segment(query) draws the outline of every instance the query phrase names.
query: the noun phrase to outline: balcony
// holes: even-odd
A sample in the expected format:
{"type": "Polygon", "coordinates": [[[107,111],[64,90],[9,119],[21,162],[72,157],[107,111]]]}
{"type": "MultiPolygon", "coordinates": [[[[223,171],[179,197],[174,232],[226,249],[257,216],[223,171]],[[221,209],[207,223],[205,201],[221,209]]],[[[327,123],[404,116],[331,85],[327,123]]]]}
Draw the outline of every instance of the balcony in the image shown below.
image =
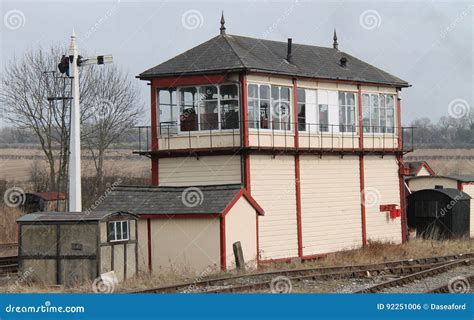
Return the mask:
{"type": "Polygon", "coordinates": [[[263,128],[263,124],[256,121],[247,121],[246,126],[248,130],[248,146],[242,149],[243,141],[240,128],[220,130],[212,129],[199,131],[181,127],[175,123],[163,123],[157,128],[158,148],[152,150],[151,127],[147,126],[137,127],[138,135],[137,149],[133,153],[145,155],[156,153],[164,154],[168,153],[183,152],[237,152],[244,149],[249,150],[277,152],[283,151],[297,153],[315,153],[338,152],[344,153],[357,152],[413,152],[413,127],[359,126],[353,125],[313,124],[300,124],[299,129],[297,145],[295,145],[295,135],[294,130],[296,123],[281,122],[271,124],[271,128],[263,128]],[[363,133],[362,146],[360,136],[361,128],[363,133]]]}

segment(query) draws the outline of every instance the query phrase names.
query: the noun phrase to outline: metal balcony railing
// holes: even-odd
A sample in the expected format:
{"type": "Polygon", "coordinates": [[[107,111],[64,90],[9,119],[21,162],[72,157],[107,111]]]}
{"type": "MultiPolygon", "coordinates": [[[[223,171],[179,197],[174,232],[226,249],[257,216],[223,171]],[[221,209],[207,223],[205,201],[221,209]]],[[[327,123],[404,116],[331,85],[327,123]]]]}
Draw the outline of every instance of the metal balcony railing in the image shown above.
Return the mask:
{"type": "MultiPolygon", "coordinates": [[[[281,121],[251,121],[246,121],[250,139],[249,148],[262,149],[293,149],[303,151],[361,151],[359,135],[362,128],[363,136],[363,151],[399,151],[408,152],[413,151],[413,127],[367,126],[330,124],[296,123],[281,121]],[[298,126],[299,146],[294,146],[294,138],[295,126],[298,126]]],[[[243,123],[239,121],[231,125],[218,122],[210,123],[181,123],[171,122],[161,123],[157,129],[158,145],[157,151],[208,149],[212,150],[220,148],[238,148],[242,146],[241,128],[243,123]],[[174,142],[179,139],[180,143],[178,148],[174,142]]],[[[149,153],[157,150],[152,147],[151,126],[141,126],[136,128],[138,132],[137,153],[149,153]]]]}

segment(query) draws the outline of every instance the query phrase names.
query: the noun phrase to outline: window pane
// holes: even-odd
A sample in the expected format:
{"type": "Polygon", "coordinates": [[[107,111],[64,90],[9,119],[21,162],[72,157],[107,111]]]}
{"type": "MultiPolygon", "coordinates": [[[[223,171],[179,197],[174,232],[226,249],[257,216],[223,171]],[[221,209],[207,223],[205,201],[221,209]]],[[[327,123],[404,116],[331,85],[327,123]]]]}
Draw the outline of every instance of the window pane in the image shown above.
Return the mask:
{"type": "Polygon", "coordinates": [[[346,108],[343,104],[342,107],[340,104],[339,111],[339,120],[340,128],[341,132],[345,132],[347,130],[345,130],[346,128],[345,127],[347,119],[346,118],[346,108]]]}
{"type": "Polygon", "coordinates": [[[181,131],[194,131],[198,130],[197,102],[197,88],[193,87],[184,88],[180,89],[180,113],[181,131]]]}
{"type": "Polygon", "coordinates": [[[213,100],[209,101],[202,101],[200,104],[200,130],[213,130],[218,129],[218,118],[217,101],[211,101],[213,100]]]}
{"type": "Polygon", "coordinates": [[[355,94],[353,93],[346,93],[347,103],[347,105],[351,106],[355,106],[355,94]]]}
{"type": "MultiPolygon", "coordinates": [[[[237,100],[229,100],[227,101],[221,101],[221,129],[235,129],[239,128],[239,106],[237,100]]],[[[249,115],[251,114],[250,109],[250,100],[249,103],[249,115]]],[[[250,116],[249,119],[250,121],[250,116]]]]}
{"type": "Polygon", "coordinates": [[[116,222],[115,224],[116,228],[116,240],[122,240],[122,226],[120,222],[116,222]]]}
{"type": "Polygon", "coordinates": [[[304,103],[299,103],[298,106],[298,127],[299,131],[306,131],[306,121],[305,117],[306,111],[306,107],[304,103]]]}
{"type": "Polygon", "coordinates": [[[115,226],[114,222],[109,222],[109,240],[115,240],[115,226]]]}
{"type": "Polygon", "coordinates": [[[265,85],[261,85],[260,88],[260,99],[270,99],[270,91],[269,86],[265,85]]]}
{"type": "Polygon", "coordinates": [[[270,127],[270,122],[269,124],[270,118],[269,120],[270,110],[270,101],[268,100],[262,100],[261,98],[260,103],[260,128],[265,129],[269,129],[270,127]]]}
{"type": "Polygon", "coordinates": [[[203,100],[217,100],[218,98],[217,91],[217,87],[215,86],[203,86],[205,87],[200,87],[199,90],[200,99],[203,100]]]}
{"type": "Polygon", "coordinates": [[[254,84],[249,84],[248,87],[248,98],[251,99],[258,99],[258,86],[254,84]]]}
{"type": "Polygon", "coordinates": [[[319,107],[319,115],[320,131],[324,132],[328,132],[329,131],[328,122],[329,124],[328,117],[328,105],[326,104],[320,104],[319,107]]]}
{"type": "Polygon", "coordinates": [[[392,108],[388,108],[387,111],[387,124],[386,122],[387,128],[387,132],[390,133],[394,133],[394,128],[395,124],[394,117],[394,109],[392,108]]]}
{"type": "Polygon", "coordinates": [[[279,87],[275,86],[272,86],[271,89],[271,96],[272,100],[278,100],[280,99],[279,94],[279,87]]]}
{"type": "Polygon", "coordinates": [[[125,240],[129,238],[128,235],[128,221],[122,221],[122,239],[125,240]]]}
{"type": "Polygon", "coordinates": [[[256,128],[258,127],[259,115],[259,106],[258,99],[249,99],[248,102],[248,110],[249,124],[249,128],[256,128]]]}
{"type": "Polygon", "coordinates": [[[236,85],[221,85],[219,89],[220,89],[220,95],[221,99],[232,99],[237,100],[238,98],[238,89],[236,85]]]}
{"type": "Polygon", "coordinates": [[[290,89],[287,87],[281,87],[280,92],[280,99],[286,101],[290,101],[290,89]]]}
{"type": "Polygon", "coordinates": [[[366,94],[363,94],[362,100],[363,106],[362,114],[363,120],[363,132],[370,132],[370,95],[366,94]]]}
{"type": "Polygon", "coordinates": [[[298,88],[298,93],[297,91],[298,97],[298,102],[303,103],[305,103],[306,99],[306,93],[305,89],[298,88]]]}
{"type": "Polygon", "coordinates": [[[345,92],[339,92],[338,97],[340,107],[342,105],[346,105],[345,92]]]}
{"type": "Polygon", "coordinates": [[[168,89],[162,90],[164,89],[160,90],[159,91],[159,95],[158,93],[159,99],[159,104],[171,104],[171,97],[170,92],[168,89]]]}

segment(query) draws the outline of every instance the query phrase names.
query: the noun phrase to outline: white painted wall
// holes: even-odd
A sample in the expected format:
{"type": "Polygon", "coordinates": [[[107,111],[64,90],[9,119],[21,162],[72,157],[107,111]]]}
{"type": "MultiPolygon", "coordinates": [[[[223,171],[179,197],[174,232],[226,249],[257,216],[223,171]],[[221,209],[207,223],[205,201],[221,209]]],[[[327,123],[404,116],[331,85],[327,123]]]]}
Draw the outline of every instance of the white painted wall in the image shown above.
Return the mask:
{"type": "Polygon", "coordinates": [[[137,221],[138,233],[138,271],[141,272],[148,272],[148,245],[147,220],[145,219],[140,219],[137,221]]]}
{"type": "Polygon", "coordinates": [[[250,168],[251,194],[258,203],[265,211],[265,216],[259,217],[259,240],[261,259],[264,260],[293,257],[298,256],[297,239],[296,206],[295,177],[295,163],[294,156],[277,156],[274,158],[270,155],[250,155],[250,168]]]}
{"type": "Polygon", "coordinates": [[[151,220],[152,242],[152,264],[154,273],[164,273],[174,271],[200,274],[204,272],[209,272],[220,269],[220,224],[218,218],[190,219],[155,219],[151,220]]]}
{"type": "Polygon", "coordinates": [[[187,157],[165,158],[159,159],[159,186],[180,186],[203,185],[228,184],[241,184],[241,159],[239,155],[225,155],[223,156],[204,156],[197,159],[194,157],[187,157]]]}
{"type": "Polygon", "coordinates": [[[360,197],[359,158],[352,156],[346,156],[342,159],[338,156],[324,156],[320,159],[316,156],[300,156],[301,197],[303,250],[303,255],[311,255],[331,252],[358,247],[362,246],[362,237],[360,197]]]}
{"type": "Polygon", "coordinates": [[[402,239],[401,228],[401,218],[391,219],[388,212],[380,212],[380,205],[387,204],[395,204],[400,206],[400,191],[399,184],[398,165],[394,156],[385,156],[382,158],[378,156],[364,156],[365,187],[366,221],[367,231],[367,239],[377,241],[389,241],[397,243],[401,243],[402,239]]]}
{"type": "Polygon", "coordinates": [[[473,238],[474,238],[474,192],[474,184],[463,184],[463,191],[469,195],[471,196],[470,211],[470,237],[473,238]]]}
{"type": "Polygon", "coordinates": [[[245,261],[248,268],[253,269],[257,268],[257,242],[256,231],[257,225],[256,221],[257,213],[250,203],[243,197],[241,197],[225,217],[226,221],[226,253],[227,269],[235,269],[235,259],[233,251],[233,243],[240,241],[242,246],[245,261]]]}
{"type": "Polygon", "coordinates": [[[457,189],[457,180],[443,177],[431,176],[419,176],[421,177],[412,178],[408,180],[408,186],[412,192],[425,189],[433,189],[437,185],[441,185],[445,188],[452,188],[457,189]]]}

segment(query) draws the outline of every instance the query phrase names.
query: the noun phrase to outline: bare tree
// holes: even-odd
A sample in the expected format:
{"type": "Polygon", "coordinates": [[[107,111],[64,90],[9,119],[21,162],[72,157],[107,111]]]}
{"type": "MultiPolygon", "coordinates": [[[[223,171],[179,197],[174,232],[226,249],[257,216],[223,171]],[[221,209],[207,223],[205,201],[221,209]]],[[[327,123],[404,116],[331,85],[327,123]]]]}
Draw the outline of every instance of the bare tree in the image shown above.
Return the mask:
{"type": "Polygon", "coordinates": [[[105,152],[113,143],[118,141],[124,133],[136,123],[142,108],[139,102],[139,92],[137,87],[131,81],[129,75],[121,71],[114,65],[111,65],[99,68],[93,73],[91,81],[92,85],[92,95],[94,99],[90,110],[92,115],[84,122],[83,129],[83,141],[84,145],[90,152],[93,158],[96,171],[97,185],[102,185],[104,176],[104,158],[105,152]]]}
{"type": "MultiPolygon", "coordinates": [[[[50,189],[60,190],[65,180],[68,161],[69,128],[70,100],[48,100],[48,97],[62,95],[70,91],[67,79],[58,78],[59,74],[49,72],[57,69],[57,65],[62,55],[66,53],[66,48],[59,46],[52,46],[47,49],[40,48],[30,50],[20,59],[15,59],[8,64],[1,76],[0,102],[4,109],[5,119],[19,129],[28,129],[34,132],[46,157],[49,167],[49,173],[50,189]]],[[[106,135],[111,133],[115,136],[119,133],[114,130],[108,130],[101,134],[100,144],[92,144],[94,135],[90,129],[98,130],[97,121],[102,121],[96,116],[99,109],[98,104],[104,97],[102,90],[108,86],[115,89],[105,98],[115,103],[117,111],[127,113],[127,108],[136,107],[133,101],[138,95],[129,82],[126,75],[120,72],[115,68],[100,69],[102,66],[80,68],[79,74],[81,101],[81,123],[86,126],[84,137],[89,141],[87,145],[91,148],[100,146],[103,163],[103,152],[110,145],[101,141],[111,141],[106,135]],[[126,95],[129,99],[111,97],[114,94],[126,95]],[[121,76],[115,76],[115,71],[121,76]]],[[[123,128],[125,121],[119,117],[108,117],[107,126],[113,128],[118,127],[123,128]]]]}

